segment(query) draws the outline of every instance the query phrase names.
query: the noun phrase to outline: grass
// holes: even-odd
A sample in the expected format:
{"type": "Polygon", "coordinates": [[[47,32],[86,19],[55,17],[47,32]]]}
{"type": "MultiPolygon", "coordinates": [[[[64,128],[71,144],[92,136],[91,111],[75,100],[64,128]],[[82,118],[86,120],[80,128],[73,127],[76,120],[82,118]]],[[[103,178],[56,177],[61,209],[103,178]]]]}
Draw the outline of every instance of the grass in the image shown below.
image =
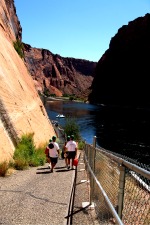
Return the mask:
{"type": "Polygon", "coordinates": [[[10,171],[14,169],[18,170],[22,170],[26,169],[30,167],[36,167],[45,164],[46,160],[45,150],[46,144],[44,144],[41,146],[37,148],[35,147],[33,139],[33,134],[25,134],[27,135],[23,135],[18,144],[15,150],[13,157],[13,161],[9,162],[2,162],[0,165],[0,176],[4,176],[3,177],[12,172],[10,171]]]}

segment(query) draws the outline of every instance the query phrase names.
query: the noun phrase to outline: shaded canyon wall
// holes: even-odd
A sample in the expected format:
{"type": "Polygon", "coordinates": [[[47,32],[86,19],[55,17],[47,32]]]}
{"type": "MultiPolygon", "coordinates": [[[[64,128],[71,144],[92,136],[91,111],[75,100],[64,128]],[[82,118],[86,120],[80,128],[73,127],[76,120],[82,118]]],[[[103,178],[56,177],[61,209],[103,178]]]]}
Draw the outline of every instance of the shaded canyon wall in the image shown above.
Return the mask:
{"type": "Polygon", "coordinates": [[[91,88],[92,92],[89,97],[89,101],[93,103],[110,104],[124,105],[137,106],[150,106],[150,94],[149,81],[150,69],[149,65],[150,57],[150,14],[146,14],[144,17],[140,17],[134,20],[123,26],[119,29],[117,34],[112,38],[110,42],[109,49],[105,52],[101,58],[98,63],[95,72],[95,76],[91,88]]]}

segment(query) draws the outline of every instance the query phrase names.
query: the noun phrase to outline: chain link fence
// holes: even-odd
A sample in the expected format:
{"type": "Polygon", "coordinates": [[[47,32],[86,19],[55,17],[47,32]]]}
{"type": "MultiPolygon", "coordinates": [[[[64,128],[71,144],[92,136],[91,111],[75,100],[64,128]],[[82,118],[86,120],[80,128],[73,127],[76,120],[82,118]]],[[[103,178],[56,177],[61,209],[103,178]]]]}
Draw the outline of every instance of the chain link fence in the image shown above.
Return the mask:
{"type": "Polygon", "coordinates": [[[137,225],[150,225],[150,170],[149,166],[138,163],[137,162],[122,155],[116,154],[101,148],[94,148],[94,141],[93,146],[88,144],[85,145],[85,167],[87,171],[87,175],[90,183],[90,204],[94,203],[96,215],[98,220],[100,224],[114,224],[137,225]]]}

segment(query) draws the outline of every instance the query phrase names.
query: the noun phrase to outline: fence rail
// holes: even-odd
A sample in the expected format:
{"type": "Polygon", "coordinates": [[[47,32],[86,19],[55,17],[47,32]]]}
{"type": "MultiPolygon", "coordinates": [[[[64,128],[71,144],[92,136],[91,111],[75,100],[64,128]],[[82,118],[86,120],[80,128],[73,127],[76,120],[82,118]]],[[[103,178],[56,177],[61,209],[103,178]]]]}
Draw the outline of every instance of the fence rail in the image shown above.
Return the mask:
{"type": "Polygon", "coordinates": [[[149,167],[142,164],[140,166],[132,160],[127,160],[127,158],[121,155],[116,155],[104,149],[100,148],[96,148],[96,138],[94,137],[93,141],[93,145],[85,144],[85,167],[87,171],[87,175],[90,182],[90,202],[95,204],[95,210],[100,224],[110,224],[141,225],[150,225],[150,174],[149,167]]]}

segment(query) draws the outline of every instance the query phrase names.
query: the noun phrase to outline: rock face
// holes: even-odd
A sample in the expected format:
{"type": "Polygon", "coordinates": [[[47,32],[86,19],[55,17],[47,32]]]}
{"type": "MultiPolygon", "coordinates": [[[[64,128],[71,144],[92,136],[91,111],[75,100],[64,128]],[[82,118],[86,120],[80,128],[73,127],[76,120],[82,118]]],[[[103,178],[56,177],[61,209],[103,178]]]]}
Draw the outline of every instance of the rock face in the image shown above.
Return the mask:
{"type": "Polygon", "coordinates": [[[130,105],[149,105],[150,103],[149,98],[150,94],[149,81],[150,68],[149,64],[150,50],[150,14],[146,14],[144,17],[140,17],[129,23],[125,26],[123,26],[119,29],[117,34],[112,38],[110,42],[109,49],[107,50],[99,61],[96,68],[95,75],[91,88],[92,92],[89,96],[89,101],[91,102],[107,104],[130,105]]]}
{"type": "Polygon", "coordinates": [[[61,96],[64,94],[72,95],[73,94],[79,97],[83,97],[87,96],[87,89],[90,87],[93,80],[94,69],[95,69],[97,63],[86,60],[70,58],[64,58],[59,55],[51,53],[49,50],[43,49],[32,48],[30,45],[24,44],[25,48],[25,59],[26,65],[31,74],[36,86],[37,90],[42,93],[46,91],[50,94],[56,94],[56,96],[61,96]]]}
{"type": "Polygon", "coordinates": [[[9,160],[13,155],[14,150],[17,142],[20,137],[24,134],[30,133],[34,133],[34,141],[36,146],[47,142],[51,136],[55,134],[55,132],[50,121],[49,120],[47,114],[39,96],[35,88],[33,80],[26,67],[24,61],[20,57],[14,48],[13,43],[22,36],[20,23],[18,20],[15,9],[13,0],[1,0],[0,3],[0,70],[0,138],[1,142],[0,153],[0,162],[5,160],[9,160]]]}

